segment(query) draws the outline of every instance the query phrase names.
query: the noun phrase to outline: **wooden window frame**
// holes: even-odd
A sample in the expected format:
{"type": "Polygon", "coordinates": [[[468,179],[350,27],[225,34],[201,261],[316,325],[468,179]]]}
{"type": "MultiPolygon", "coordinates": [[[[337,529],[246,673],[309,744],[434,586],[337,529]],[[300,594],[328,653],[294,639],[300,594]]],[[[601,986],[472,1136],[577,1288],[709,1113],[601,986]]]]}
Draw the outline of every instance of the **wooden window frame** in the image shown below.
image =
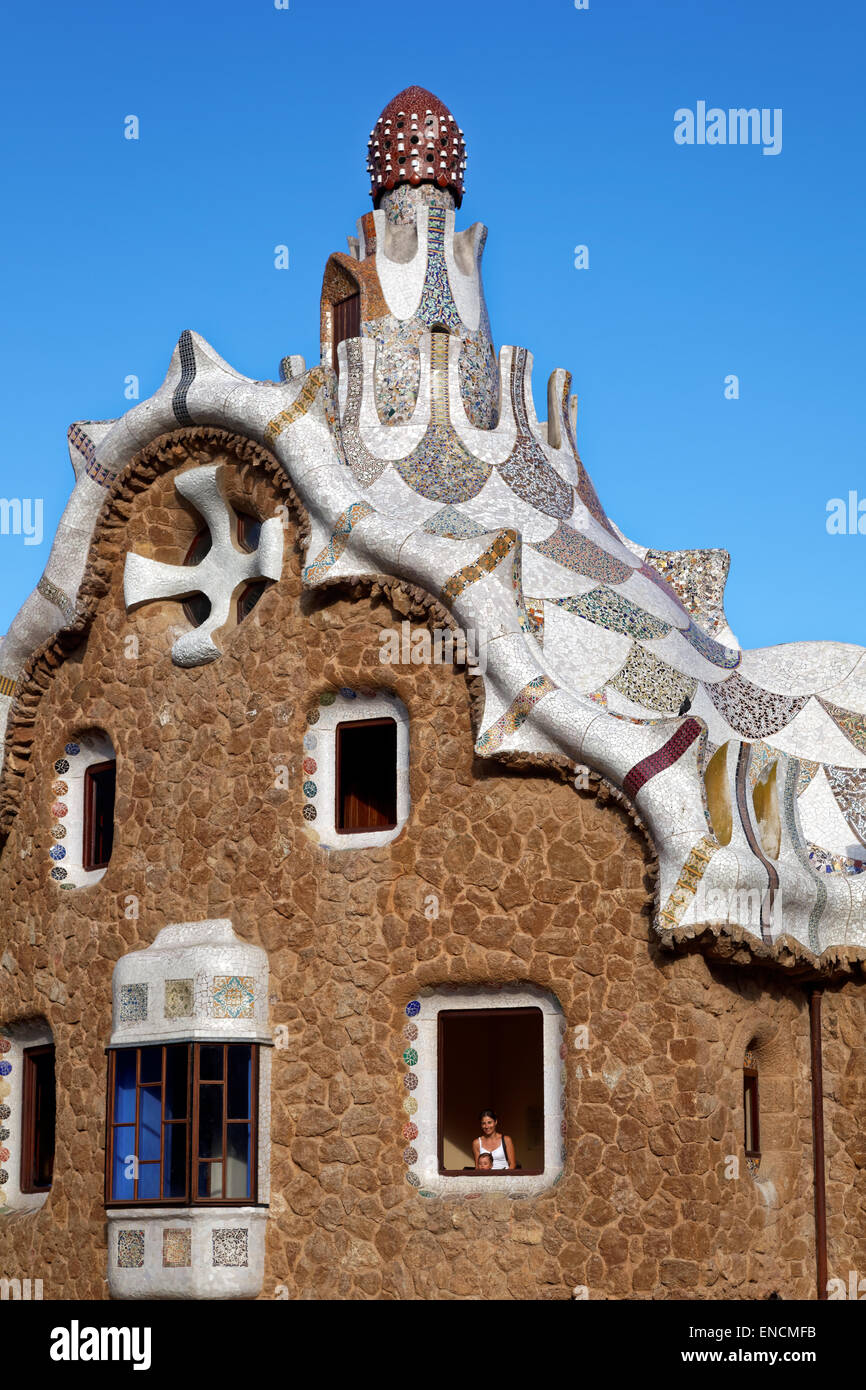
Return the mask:
{"type": "MultiPolygon", "coordinates": [[[[108,1049],[108,1066],[104,1202],[105,1208],[149,1207],[230,1207],[267,1205],[258,1201],[259,1052],[259,1043],[212,1040],[167,1039],[159,1042],[108,1049]],[[133,1129],[133,1136],[138,1135],[140,1110],[140,1090],[155,1085],[161,1086],[160,1176],[159,1187],[161,1192],[164,1177],[166,1125],[185,1125],[187,1133],[185,1176],[185,1194],[181,1197],[148,1197],[113,1198],[111,1194],[115,1153],[116,1129],[124,1127],[133,1129]],[[250,1125],[250,1195],[246,1197],[197,1197],[198,1169],[201,1162],[223,1162],[222,1187],[226,1188],[227,1128],[232,1123],[250,1125]],[[199,1123],[199,1088],[201,1084],[223,1085],[222,1156],[218,1159],[200,1160],[198,1153],[199,1123]],[[237,1046],[251,1047],[251,1115],[228,1120],[225,1093],[227,1074],[228,1049],[237,1046]],[[165,1079],[168,1047],[187,1047],[187,1095],[186,1118],[182,1120],[165,1120],[165,1079]],[[117,1052],[132,1051],[136,1053],[135,1113],[132,1124],[115,1122],[114,1113],[117,1052]],[[199,1061],[201,1047],[223,1047],[223,1081],[201,1082],[199,1061]],[[141,1051],[154,1047],[162,1049],[160,1082],[140,1083],[141,1051]]],[[[133,1191],[137,1192],[139,1178],[135,1177],[133,1191]]],[[[158,1160],[147,1160],[148,1167],[158,1160]]]]}
{"type": "MultiPolygon", "coordinates": [[[[53,1061],[56,1055],[54,1044],[48,1043],[22,1049],[22,1123],[20,1192],[31,1194],[50,1192],[53,1181],[54,1153],[51,1160],[52,1175],[46,1185],[37,1184],[35,1177],[37,1166],[37,1151],[39,1131],[36,1121],[36,1068],[34,1064],[36,1057],[50,1054],[53,1061]]],[[[55,1070],[55,1128],[56,1124],[56,1074],[55,1070]]]]}
{"type": "Polygon", "coordinates": [[[761,1158],[760,1135],[760,1112],[758,1072],[757,1068],[744,1066],[743,1071],[744,1121],[744,1149],[746,1158],[757,1159],[761,1158]],[[749,1118],[751,1122],[753,1147],[749,1148],[746,1144],[749,1118]]]}
{"type": "Polygon", "coordinates": [[[479,1170],[475,1168],[447,1169],[443,1164],[444,1141],[444,1084],[445,1030],[446,1020],[453,1017],[474,1018],[526,1015],[537,1015],[540,1022],[541,1032],[541,1055],[542,1167],[530,1169],[520,1168],[504,1170],[492,1170],[494,1176],[516,1178],[543,1176],[545,1169],[544,1123],[545,1119],[544,1096],[544,1012],[536,1006],[523,1006],[511,1008],[440,1009],[437,1014],[437,1158],[439,1175],[448,1177],[479,1178],[479,1170]]]}
{"type": "Polygon", "coordinates": [[[387,717],[340,721],[335,728],[335,811],[334,828],[338,835],[353,835],[387,833],[396,829],[398,824],[399,771],[396,760],[397,754],[397,731],[398,722],[392,715],[387,717]],[[395,819],[386,824],[371,826],[343,828],[341,824],[342,744],[341,733],[345,728],[358,729],[385,725],[393,725],[395,729],[395,819]]]}
{"type": "MultiPolygon", "coordinates": [[[[95,786],[95,775],[104,772],[110,768],[114,769],[116,778],[117,759],[110,759],[92,764],[85,769],[83,791],[82,867],[85,871],[90,872],[106,869],[110,863],[111,851],[103,862],[97,862],[96,853],[96,818],[94,814],[95,786]]],[[[112,824],[112,850],[113,852],[114,829],[112,824]]]]}
{"type": "Polygon", "coordinates": [[[339,374],[339,366],[338,349],[341,342],[346,341],[350,338],[360,336],[361,322],[361,296],[359,289],[332,303],[332,363],[335,373],[339,374]],[[358,326],[359,332],[355,334],[345,334],[338,338],[338,310],[351,302],[356,302],[358,309],[358,326]]]}

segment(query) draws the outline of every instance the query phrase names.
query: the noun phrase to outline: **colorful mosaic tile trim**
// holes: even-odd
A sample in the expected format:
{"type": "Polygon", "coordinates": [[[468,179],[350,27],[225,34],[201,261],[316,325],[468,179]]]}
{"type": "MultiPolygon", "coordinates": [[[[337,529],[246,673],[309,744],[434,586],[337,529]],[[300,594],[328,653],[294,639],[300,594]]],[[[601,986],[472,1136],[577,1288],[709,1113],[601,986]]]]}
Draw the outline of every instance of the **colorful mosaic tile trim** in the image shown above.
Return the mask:
{"type": "Polygon", "coordinates": [[[646,783],[678,761],[699,736],[703,726],[697,719],[688,718],[674,733],[659,750],[636,763],[626,775],[623,784],[623,790],[632,800],[646,783]]]}
{"type": "Polygon", "coordinates": [[[14,696],[17,686],[17,678],[0,675],[0,695],[10,697],[14,696]]]}
{"type": "Polygon", "coordinates": [[[574,491],[551,466],[530,430],[525,400],[527,352],[525,348],[517,348],[513,353],[510,375],[510,393],[517,430],[516,440],[512,450],[505,462],[499,466],[500,475],[518,497],[530,506],[549,516],[562,520],[570,517],[574,507],[574,491]]]}
{"type": "Polygon", "coordinates": [[[191,1228],[166,1228],[163,1232],[163,1242],[162,1263],[164,1268],[186,1268],[191,1267],[191,1228]]]}
{"type": "Polygon", "coordinates": [[[448,394],[448,353],[449,335],[434,331],[431,340],[431,419],[424,437],[406,458],[395,461],[394,467],[409,487],[425,498],[445,504],[464,502],[476,496],[491,475],[493,465],[470,454],[460,441],[451,424],[448,394]]]}
{"type": "Polygon", "coordinates": [[[664,907],[659,914],[659,920],[665,927],[672,929],[678,925],[695,894],[708,865],[720,846],[714,838],[705,836],[691,849],[674,887],[664,907]]]}
{"type": "Polygon", "coordinates": [[[195,351],[191,332],[185,329],[180,336],[178,346],[181,369],[181,375],[173,395],[172,406],[175,417],[179,424],[188,426],[194,423],[187,406],[187,395],[196,375],[195,351]]]}
{"type": "Polygon", "coordinates": [[[347,394],[341,429],[341,436],[346,459],[358,483],[366,488],[379,477],[387,466],[387,460],[378,457],[371,452],[361,438],[360,428],[363,382],[363,357],[360,340],[352,339],[345,342],[348,368],[347,394]]]}
{"type": "Polygon", "coordinates": [[[95,459],[96,447],[94,442],[78,424],[73,424],[68,428],[67,435],[68,442],[78,453],[86,465],[95,466],[95,459]]]}
{"type": "Polygon", "coordinates": [[[524,601],[529,630],[543,649],[544,642],[544,599],[526,598],[524,601]]]}
{"type": "Polygon", "coordinates": [[[144,1264],[145,1244],[145,1233],[143,1229],[118,1231],[117,1252],[117,1268],[143,1268],[144,1264]]]}
{"type": "Polygon", "coordinates": [[[50,602],[59,608],[68,622],[73,622],[77,615],[75,603],[66,593],[43,575],[37,583],[37,591],[50,602]]]}
{"type": "Polygon", "coordinates": [[[610,555],[589,538],[578,532],[564,522],[560,522],[553,534],[544,541],[532,543],[532,548],[542,555],[558,564],[604,584],[618,584],[624,582],[633,571],[629,565],[610,555]]]}
{"type": "Polygon", "coordinates": [[[119,1022],[123,1024],[146,1021],[148,1010],[148,986],[146,982],[121,985],[120,992],[119,1022]]]}
{"type": "Polygon", "coordinates": [[[808,787],[821,766],[819,762],[804,758],[800,758],[797,786],[797,797],[801,796],[808,787]]]}
{"type": "Polygon", "coordinates": [[[842,873],[853,876],[862,873],[866,868],[866,861],[846,856],[832,854],[821,846],[809,843],[809,859],[811,868],[818,874],[837,873],[842,873]]]}
{"type": "Polygon", "coordinates": [[[256,977],[243,977],[221,975],[213,977],[211,994],[212,1006],[212,1017],[220,1019],[250,1019],[254,1017],[255,994],[256,977]]]}
{"type": "Polygon", "coordinates": [[[649,614],[616,591],[602,586],[583,595],[548,600],[566,611],[610,630],[640,640],[651,640],[664,637],[672,630],[669,624],[649,614]]]}
{"type": "Polygon", "coordinates": [[[764,739],[782,729],[804,708],[810,696],[788,696],[766,691],[736,673],[723,681],[706,684],[705,688],[714,706],[732,728],[749,740],[764,739]]]}
{"type": "Polygon", "coordinates": [[[194,1013],[194,979],[188,979],[167,979],[165,983],[164,1004],[164,1018],[169,1019],[175,1019],[191,1017],[194,1013]]]}
{"type": "MultiPolygon", "coordinates": [[[[797,824],[796,811],[796,799],[799,793],[799,771],[796,759],[788,759],[782,789],[782,814],[787,831],[795,853],[802,866],[814,874],[817,868],[812,862],[812,857],[804,844],[797,824]]],[[[818,879],[816,883],[816,900],[810,913],[808,928],[809,947],[814,953],[819,954],[819,927],[827,902],[827,891],[825,885],[818,879]]]]}
{"type": "Polygon", "coordinates": [[[834,765],[825,764],[825,774],[838,806],[849,826],[859,842],[866,847],[866,769],[856,769],[834,765]]]}
{"type": "Polygon", "coordinates": [[[607,684],[635,703],[652,710],[677,714],[686,700],[691,701],[697,689],[697,681],[677,670],[635,643],[622,667],[607,684]]]}
{"type": "Polygon", "coordinates": [[[496,751],[509,736],[517,731],[525,721],[534,707],[544,698],[558,689],[554,682],[544,674],[533,678],[517,695],[506,710],[476,742],[476,751],[480,754],[490,754],[496,751]]]}
{"type": "Polygon", "coordinates": [[[776,868],[765,855],[754,829],[748,803],[751,799],[751,791],[748,787],[748,768],[751,757],[750,744],[741,744],[739,750],[735,783],[737,808],[741,824],[752,852],[767,871],[769,894],[762,894],[761,913],[761,929],[762,939],[767,942],[772,941],[772,919],[775,894],[779,887],[779,877],[776,868]]]}
{"type": "Polygon", "coordinates": [[[228,1267],[239,1268],[248,1266],[248,1228],[231,1228],[229,1229],[215,1229],[212,1233],[212,1267],[228,1267]]]}
{"type": "Polygon", "coordinates": [[[505,529],[498,532],[493,541],[476,560],[471,562],[449,577],[440,592],[444,601],[452,601],[468,587],[496,569],[503,559],[514,553],[518,540],[518,534],[515,530],[505,529]]]}
{"type": "Polygon", "coordinates": [[[362,500],[351,505],[338,519],[330,540],[314,561],[305,568],[302,575],[305,584],[314,584],[320,581],[345,550],[351,531],[364,519],[374,514],[375,510],[371,505],[362,500]]]}
{"type": "MultiPolygon", "coordinates": [[[[410,1171],[407,1175],[407,1182],[414,1187],[420,1187],[420,1179],[412,1170],[418,1159],[418,1154],[414,1144],[418,1137],[419,1132],[417,1124],[411,1121],[403,1124],[400,1134],[403,1145],[402,1156],[410,1171]]],[[[404,1026],[403,1035],[407,1045],[402,1054],[401,1062],[408,1068],[416,1067],[420,1056],[414,1044],[418,1037],[418,1027],[411,1021],[404,1026]]],[[[403,1085],[405,1090],[412,1091],[417,1087],[418,1079],[413,1071],[403,1073],[403,1085]]],[[[420,1010],[420,1002],[413,999],[406,1007],[406,1014],[410,1020],[415,1017],[420,1010]]],[[[408,1112],[410,1100],[414,1108],[408,1113],[417,1113],[417,1102],[410,1096],[404,1103],[404,1107],[408,1112]]]]}
{"type": "Polygon", "coordinates": [[[323,383],[324,372],[321,367],[314,367],[310,372],[298,396],[292,404],[272,419],[265,428],[264,439],[266,444],[273,445],[280,434],[310,409],[323,383]]]}
{"type": "Polygon", "coordinates": [[[866,717],[838,706],[823,698],[818,696],[819,703],[844,735],[860,753],[866,753],[866,717]]]}
{"type": "Polygon", "coordinates": [[[676,551],[648,550],[644,561],[660,574],[675,591],[686,609],[711,635],[725,625],[724,593],[731,559],[727,551],[719,549],[676,551]]]}
{"type": "Polygon", "coordinates": [[[417,316],[429,329],[440,323],[459,336],[464,332],[464,326],[456,307],[451,290],[444,253],[444,239],[446,222],[447,204],[439,200],[428,203],[427,262],[425,280],[417,316]]]}
{"type": "Polygon", "coordinates": [[[426,533],[448,539],[471,539],[484,534],[484,529],[453,506],[445,506],[426,520],[421,529],[426,533]]]}
{"type": "Polygon", "coordinates": [[[743,654],[738,650],[727,648],[705,632],[692,620],[687,629],[682,632],[682,636],[688,641],[693,648],[708,661],[724,669],[732,669],[738,666],[743,654]]]}

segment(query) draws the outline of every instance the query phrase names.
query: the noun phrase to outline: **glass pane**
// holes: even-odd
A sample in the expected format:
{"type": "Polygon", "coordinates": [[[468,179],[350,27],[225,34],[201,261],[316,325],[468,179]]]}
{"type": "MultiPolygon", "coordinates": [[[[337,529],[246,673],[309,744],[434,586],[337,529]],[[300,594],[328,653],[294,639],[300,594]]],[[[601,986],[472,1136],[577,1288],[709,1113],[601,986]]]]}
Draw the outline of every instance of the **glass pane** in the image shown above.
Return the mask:
{"type": "Polygon", "coordinates": [[[228,1055],[228,1118],[251,1118],[251,1046],[229,1046],[228,1055]]]}
{"type": "Polygon", "coordinates": [[[40,1054],[33,1060],[34,1076],[34,1169],[33,1174],[35,1185],[42,1188],[50,1186],[53,1172],[55,1145],[55,1053],[53,1047],[47,1052],[40,1054]]]}
{"type": "Polygon", "coordinates": [[[146,1047],[141,1049],[140,1070],[140,1083],[161,1082],[162,1076],[162,1047],[146,1047]]]}
{"type": "Polygon", "coordinates": [[[234,1198],[250,1198],[250,1124],[229,1124],[227,1132],[226,1196],[234,1198]]]}
{"type": "Polygon", "coordinates": [[[186,1045],[167,1047],[166,1066],[166,1119],[180,1119],[187,1117],[188,1089],[187,1079],[188,1049],[186,1045]]]}
{"type": "Polygon", "coordinates": [[[199,1074],[201,1079],[210,1080],[223,1080],[223,1045],[208,1045],[200,1047],[199,1066],[199,1074]]]}
{"type": "Polygon", "coordinates": [[[183,1124],[165,1126],[163,1196],[167,1198],[185,1197],[186,1191],[187,1125],[183,1124]]]}
{"type": "Polygon", "coordinates": [[[140,1089],[139,1134],[139,1144],[138,1155],[140,1162],[160,1159],[161,1114],[161,1087],[148,1087],[140,1089]]]}
{"type": "Polygon", "coordinates": [[[135,1123],[135,1095],[136,1049],[122,1049],[115,1053],[115,1089],[114,1120],[119,1123],[135,1123]]]}
{"type": "Polygon", "coordinates": [[[113,1200],[132,1200],[134,1191],[132,1171],[133,1167],[131,1160],[134,1153],[134,1131],[132,1126],[117,1126],[114,1131],[114,1154],[111,1183],[111,1195],[113,1200]],[[129,1176],[125,1176],[125,1170],[129,1172],[129,1176]]]}
{"type": "Polygon", "coordinates": [[[199,1164],[198,1194],[200,1198],[207,1197],[222,1197],[222,1162],[215,1162],[208,1164],[199,1164]]]}
{"type": "Polygon", "coordinates": [[[160,1196],[159,1183],[160,1165],[157,1163],[139,1164],[138,1200],[155,1199],[160,1196]]]}
{"type": "Polygon", "coordinates": [[[223,1092],[222,1085],[202,1085],[199,1089],[199,1133],[198,1156],[202,1158],[222,1158],[223,1092]]]}

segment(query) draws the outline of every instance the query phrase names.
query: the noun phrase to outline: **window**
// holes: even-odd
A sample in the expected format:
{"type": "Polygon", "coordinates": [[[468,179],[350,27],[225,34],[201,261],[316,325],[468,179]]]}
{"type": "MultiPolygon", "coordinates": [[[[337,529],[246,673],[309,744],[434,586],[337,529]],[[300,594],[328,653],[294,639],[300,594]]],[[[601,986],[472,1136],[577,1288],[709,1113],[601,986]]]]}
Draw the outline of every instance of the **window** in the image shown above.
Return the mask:
{"type": "Polygon", "coordinates": [[[518,1176],[536,1176],[544,1172],[544,1101],[543,1016],[540,1007],[456,1010],[444,1009],[438,1013],[438,1143],[439,1173],[446,1176],[476,1175],[472,1144],[479,1135],[479,1111],[490,1107],[499,1117],[499,1131],[512,1139],[518,1176]]]}
{"type": "Polygon", "coordinates": [[[85,771],[84,794],[83,869],[89,871],[106,868],[110,860],[113,844],[116,777],[116,761],[112,760],[90,765],[85,771]]]}
{"type": "Polygon", "coordinates": [[[22,1141],[20,1190],[25,1193],[47,1192],[51,1186],[54,1166],[56,1097],[55,1092],[55,1048],[51,1045],[24,1048],[22,1055],[23,1064],[22,1093],[22,1141]]]}
{"type": "Polygon", "coordinates": [[[757,1060],[754,1051],[746,1050],[743,1073],[744,1081],[744,1142],[745,1154],[748,1159],[760,1159],[759,1100],[757,1060]]]}
{"type": "MultiPolygon", "coordinates": [[[[236,531],[238,543],[241,549],[248,553],[254,553],[258,548],[263,523],[259,518],[247,513],[236,511],[236,531]]],[[[245,586],[238,597],[236,607],[236,620],[239,624],[247,617],[268,587],[268,580],[255,580],[245,586]]],[[[204,593],[193,593],[184,600],[183,609],[190,622],[195,626],[201,626],[211,614],[211,602],[204,593]]],[[[184,559],[185,566],[194,566],[201,562],[211,550],[212,540],[209,530],[205,528],[197,534],[184,559]]]]}
{"type": "Polygon", "coordinates": [[[256,1045],[236,1043],[174,1043],[163,1045],[116,1049],[109,1053],[109,1101],[106,1187],[108,1204],[175,1202],[184,1205],[256,1202],[256,1109],[258,1058],[256,1045]]]}
{"type": "MultiPolygon", "coordinates": [[[[201,593],[190,594],[184,601],[183,608],[185,613],[190,622],[195,626],[199,626],[207,620],[211,611],[211,603],[205,594],[201,593]]],[[[209,530],[205,528],[196,535],[190,547],[184,560],[184,566],[195,566],[203,560],[211,549],[211,538],[209,530]]]]}
{"type": "Polygon", "coordinates": [[[332,358],[334,370],[339,371],[338,356],[338,348],[340,343],[348,339],[361,337],[361,315],[360,292],[355,292],[333,305],[333,339],[332,358]]]}
{"type": "Polygon", "coordinates": [[[394,719],[384,718],[340,723],[336,730],[336,830],[342,834],[373,830],[388,830],[397,826],[397,727],[394,719]]]}

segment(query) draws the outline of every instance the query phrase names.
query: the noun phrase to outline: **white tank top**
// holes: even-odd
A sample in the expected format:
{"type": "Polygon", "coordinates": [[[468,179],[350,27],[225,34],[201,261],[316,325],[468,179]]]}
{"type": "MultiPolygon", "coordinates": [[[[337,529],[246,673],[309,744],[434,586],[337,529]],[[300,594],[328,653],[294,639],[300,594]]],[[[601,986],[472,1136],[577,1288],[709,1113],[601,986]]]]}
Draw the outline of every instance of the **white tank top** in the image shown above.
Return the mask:
{"type": "Polygon", "coordinates": [[[480,1153],[490,1153],[492,1160],[492,1166],[494,1170],[508,1168],[508,1161],[504,1146],[504,1140],[500,1141],[499,1147],[492,1151],[485,1149],[483,1141],[483,1137],[479,1137],[479,1149],[480,1153]]]}

